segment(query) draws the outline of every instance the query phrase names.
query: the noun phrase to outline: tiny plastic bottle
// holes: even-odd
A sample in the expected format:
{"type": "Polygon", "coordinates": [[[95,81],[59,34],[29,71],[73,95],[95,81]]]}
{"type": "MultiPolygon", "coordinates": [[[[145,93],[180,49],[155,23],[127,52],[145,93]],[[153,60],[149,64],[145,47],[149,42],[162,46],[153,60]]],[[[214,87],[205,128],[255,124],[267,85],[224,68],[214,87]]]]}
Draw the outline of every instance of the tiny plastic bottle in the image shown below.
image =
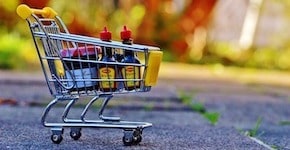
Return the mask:
{"type": "MultiPolygon", "coordinates": [[[[140,67],[138,66],[134,66],[124,65],[126,66],[122,66],[121,69],[122,77],[125,79],[140,79],[140,67]]],[[[131,63],[140,64],[140,62],[136,56],[135,55],[134,51],[124,49],[124,57],[121,62],[122,63],[131,63]]],[[[123,31],[122,30],[120,34],[122,41],[122,43],[125,44],[132,45],[133,43],[133,41],[131,37],[131,31],[126,28],[128,27],[124,26],[123,31]]],[[[126,81],[125,80],[124,85],[125,89],[130,91],[135,89],[140,88],[140,81],[128,81],[130,80],[126,81]]]]}
{"type": "MultiPolygon", "coordinates": [[[[113,64],[100,64],[98,71],[99,78],[102,80],[111,79],[116,79],[117,75],[117,66],[113,64]]],[[[100,81],[99,87],[101,91],[106,92],[112,92],[116,91],[117,87],[117,85],[115,81],[100,81]]],[[[101,61],[106,62],[116,62],[114,57],[113,55],[112,48],[103,46],[102,49],[101,61]]],[[[111,32],[108,31],[106,27],[105,27],[103,31],[100,34],[100,39],[103,41],[110,42],[111,40],[111,32]]]]}

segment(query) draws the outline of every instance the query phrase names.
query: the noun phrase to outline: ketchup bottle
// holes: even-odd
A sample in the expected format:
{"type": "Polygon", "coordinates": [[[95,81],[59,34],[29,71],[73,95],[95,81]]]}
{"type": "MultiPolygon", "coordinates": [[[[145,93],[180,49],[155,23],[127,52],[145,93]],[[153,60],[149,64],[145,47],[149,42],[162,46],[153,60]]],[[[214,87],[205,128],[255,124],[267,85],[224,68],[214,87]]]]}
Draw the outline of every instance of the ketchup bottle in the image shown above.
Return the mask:
{"type": "MultiPolygon", "coordinates": [[[[140,67],[138,66],[132,66],[126,65],[122,67],[121,68],[122,77],[125,79],[140,79],[140,67]]],[[[134,51],[124,49],[124,57],[121,62],[122,63],[133,63],[140,64],[140,62],[136,56],[135,55],[134,51]]],[[[122,30],[120,34],[122,41],[122,43],[125,44],[132,45],[133,43],[133,41],[131,37],[131,31],[126,28],[128,27],[124,26],[123,31],[122,30]]],[[[125,81],[124,84],[125,89],[130,91],[135,89],[140,88],[140,81],[125,81]]]]}
{"type": "MultiPolygon", "coordinates": [[[[117,66],[113,64],[100,64],[98,71],[99,77],[101,80],[112,79],[116,79],[117,75],[117,66]]],[[[112,48],[103,46],[102,49],[101,61],[106,62],[116,62],[115,59],[113,55],[112,48]]],[[[116,91],[117,87],[117,86],[116,82],[112,81],[100,81],[100,90],[104,92],[111,92],[116,91]]],[[[102,41],[111,42],[111,32],[108,31],[106,26],[102,32],[100,32],[100,38],[102,41]]]]}

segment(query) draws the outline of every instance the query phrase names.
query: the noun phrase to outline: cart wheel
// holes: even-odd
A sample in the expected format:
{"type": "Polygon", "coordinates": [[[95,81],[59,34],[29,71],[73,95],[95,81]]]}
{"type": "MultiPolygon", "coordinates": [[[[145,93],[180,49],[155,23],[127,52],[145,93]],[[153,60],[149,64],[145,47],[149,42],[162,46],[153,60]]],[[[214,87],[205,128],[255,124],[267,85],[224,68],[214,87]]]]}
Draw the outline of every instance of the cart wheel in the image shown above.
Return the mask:
{"type": "Polygon", "coordinates": [[[123,136],[123,144],[126,146],[131,146],[133,143],[133,135],[131,134],[132,135],[126,134],[123,136]]]}
{"type": "Polygon", "coordinates": [[[77,140],[81,137],[81,132],[79,131],[70,131],[70,135],[72,139],[77,140]]]}
{"type": "Polygon", "coordinates": [[[133,131],[133,144],[139,144],[142,140],[142,130],[138,128],[137,129],[133,131]]]}
{"type": "Polygon", "coordinates": [[[58,134],[52,134],[51,137],[52,142],[56,144],[60,144],[63,139],[62,135],[58,134]]]}
{"type": "Polygon", "coordinates": [[[133,140],[133,144],[137,145],[138,144],[142,141],[142,136],[140,135],[136,137],[134,135],[133,140]]]}

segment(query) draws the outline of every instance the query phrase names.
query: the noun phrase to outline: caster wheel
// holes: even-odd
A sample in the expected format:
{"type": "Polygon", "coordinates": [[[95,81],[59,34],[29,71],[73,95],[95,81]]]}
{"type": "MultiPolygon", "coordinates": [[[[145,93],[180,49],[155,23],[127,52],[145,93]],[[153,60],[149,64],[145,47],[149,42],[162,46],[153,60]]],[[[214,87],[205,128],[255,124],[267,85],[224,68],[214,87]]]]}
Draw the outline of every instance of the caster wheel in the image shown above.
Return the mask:
{"type": "Polygon", "coordinates": [[[52,142],[56,144],[60,144],[63,139],[62,135],[54,134],[52,134],[51,137],[52,142]]]}
{"type": "Polygon", "coordinates": [[[132,136],[128,135],[124,135],[123,138],[123,144],[126,146],[131,146],[133,143],[133,136],[131,135],[132,136]]]}
{"type": "Polygon", "coordinates": [[[133,137],[133,144],[137,145],[138,144],[142,141],[142,136],[140,134],[139,136],[133,137]]]}
{"type": "Polygon", "coordinates": [[[138,128],[134,130],[133,133],[133,144],[139,144],[142,140],[142,130],[138,128]]]}
{"type": "Polygon", "coordinates": [[[70,131],[70,135],[72,139],[77,140],[81,137],[81,132],[79,131],[70,131]]]}

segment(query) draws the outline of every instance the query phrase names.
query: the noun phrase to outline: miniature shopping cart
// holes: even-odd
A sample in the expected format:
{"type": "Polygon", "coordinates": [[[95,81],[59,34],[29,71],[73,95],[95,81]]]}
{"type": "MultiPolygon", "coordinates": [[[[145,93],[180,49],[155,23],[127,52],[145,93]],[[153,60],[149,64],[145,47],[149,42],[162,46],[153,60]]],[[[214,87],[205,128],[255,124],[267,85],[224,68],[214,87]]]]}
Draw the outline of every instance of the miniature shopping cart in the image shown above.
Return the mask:
{"type": "Polygon", "coordinates": [[[158,72],[162,57],[162,53],[159,48],[149,46],[134,44],[130,45],[115,41],[105,41],[98,38],[70,34],[64,24],[53,9],[46,7],[42,9],[32,9],[23,4],[18,6],[17,11],[18,15],[27,21],[31,31],[34,42],[49,90],[54,99],[49,103],[45,109],[41,119],[43,126],[51,128],[52,133],[51,140],[58,145],[63,139],[62,135],[64,128],[71,128],[70,135],[74,140],[78,140],[81,136],[81,129],[86,127],[97,128],[112,128],[123,129],[124,133],[123,140],[124,145],[129,145],[141,143],[143,129],[153,126],[151,123],[122,121],[119,117],[109,117],[102,115],[110,99],[116,94],[122,94],[138,92],[148,92],[157,82],[158,72]],[[86,105],[80,115],[76,118],[69,118],[68,115],[75,102],[84,96],[91,98],[86,105]],[[48,117],[50,110],[59,102],[67,102],[62,115],[60,121],[48,122],[48,117]],[[104,100],[99,110],[98,118],[94,119],[87,119],[87,113],[93,103],[99,99],[104,100]],[[138,57],[140,61],[137,63],[120,61],[126,51],[129,51],[138,57]],[[114,61],[106,61],[100,59],[108,54],[108,48],[112,57],[119,57],[114,61]]]}

